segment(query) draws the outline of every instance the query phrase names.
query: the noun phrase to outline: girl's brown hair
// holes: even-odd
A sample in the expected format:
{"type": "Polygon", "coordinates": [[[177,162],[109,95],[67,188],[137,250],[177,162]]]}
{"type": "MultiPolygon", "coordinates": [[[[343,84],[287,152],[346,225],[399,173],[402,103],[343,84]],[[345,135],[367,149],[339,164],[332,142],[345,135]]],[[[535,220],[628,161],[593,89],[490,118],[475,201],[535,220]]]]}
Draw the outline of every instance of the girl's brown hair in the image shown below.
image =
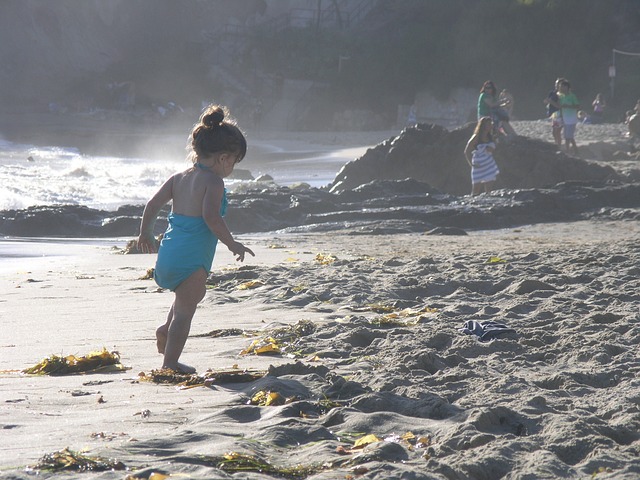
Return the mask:
{"type": "Polygon", "coordinates": [[[244,135],[237,126],[235,120],[231,119],[227,108],[219,105],[209,105],[203,112],[200,117],[199,122],[195,124],[189,139],[188,149],[190,152],[191,161],[195,163],[199,159],[207,158],[219,152],[230,152],[238,155],[238,162],[243,159],[246,154],[247,148],[247,143],[244,135]]]}
{"type": "Polygon", "coordinates": [[[495,93],[497,91],[495,85],[492,81],[488,80],[489,81],[485,81],[483,85],[482,84],[481,92],[484,92],[487,88],[491,88],[495,93]]]}
{"type": "Polygon", "coordinates": [[[479,139],[486,140],[493,141],[493,137],[492,132],[493,128],[492,121],[491,117],[485,116],[479,119],[473,134],[479,139]],[[482,137],[483,130],[486,131],[486,138],[482,137]],[[487,124],[489,124],[489,128],[484,129],[487,124]]]}

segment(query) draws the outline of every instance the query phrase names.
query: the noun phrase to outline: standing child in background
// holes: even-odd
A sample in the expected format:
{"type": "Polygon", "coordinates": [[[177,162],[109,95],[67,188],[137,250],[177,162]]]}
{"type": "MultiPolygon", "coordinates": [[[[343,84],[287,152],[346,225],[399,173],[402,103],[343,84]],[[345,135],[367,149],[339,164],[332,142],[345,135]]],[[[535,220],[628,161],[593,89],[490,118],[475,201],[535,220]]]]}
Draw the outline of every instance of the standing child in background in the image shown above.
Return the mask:
{"type": "Polygon", "coordinates": [[[471,167],[472,189],[471,195],[476,195],[480,194],[483,187],[485,192],[490,192],[493,188],[497,176],[500,172],[493,157],[493,153],[496,146],[493,140],[492,133],[492,118],[487,116],[480,118],[472,136],[468,142],[464,151],[467,161],[471,167]]]}
{"type": "Polygon", "coordinates": [[[239,261],[244,261],[245,253],[255,256],[249,248],[234,240],[223,219],[227,206],[227,201],[223,178],[227,177],[246,154],[247,146],[245,137],[233,121],[225,120],[228,113],[225,107],[210,105],[202,114],[191,134],[189,159],[193,162],[193,166],[169,178],[149,201],[144,210],[137,244],[141,251],[151,253],[156,252],[156,243],[153,234],[153,226],[162,207],[172,201],[172,210],[168,217],[169,225],[160,243],[154,276],[158,286],[174,291],[175,298],[165,323],[156,329],[158,352],[164,354],[163,367],[186,373],[194,373],[195,369],[178,361],[188,337],[192,319],[198,303],[204,298],[207,278],[212,264],[218,240],[225,244],[239,261]]]}
{"type": "Polygon", "coordinates": [[[560,85],[564,78],[558,78],[555,82],[553,90],[549,92],[548,96],[544,100],[544,102],[547,107],[547,116],[551,119],[552,127],[552,135],[556,144],[560,148],[562,145],[562,128],[563,128],[559,102],[559,95],[560,85]]]}
{"type": "Polygon", "coordinates": [[[567,152],[573,150],[574,154],[578,156],[578,149],[575,140],[575,131],[578,120],[577,112],[580,108],[580,105],[576,96],[571,90],[571,86],[569,81],[565,79],[560,83],[559,102],[561,112],[564,131],[565,144],[567,152]]]}
{"type": "Polygon", "coordinates": [[[593,111],[591,118],[591,123],[602,123],[604,120],[604,112],[606,105],[606,103],[602,94],[598,93],[592,103],[593,111]]]}

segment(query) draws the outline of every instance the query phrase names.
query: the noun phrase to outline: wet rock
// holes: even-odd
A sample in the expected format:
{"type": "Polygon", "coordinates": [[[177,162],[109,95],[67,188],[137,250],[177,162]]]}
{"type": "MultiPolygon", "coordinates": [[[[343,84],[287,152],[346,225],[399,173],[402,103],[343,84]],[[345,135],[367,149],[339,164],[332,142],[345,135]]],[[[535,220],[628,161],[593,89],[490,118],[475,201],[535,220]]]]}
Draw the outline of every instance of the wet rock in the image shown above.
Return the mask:
{"type": "Polygon", "coordinates": [[[0,220],[0,229],[3,235],[26,236],[40,236],[44,235],[59,236],[93,236],[100,228],[103,219],[101,213],[95,210],[80,206],[37,206],[21,210],[4,212],[0,220]]]}
{"type": "Polygon", "coordinates": [[[263,174],[259,176],[254,180],[257,182],[271,183],[275,180],[274,179],[271,175],[265,174],[263,174]]]}
{"type": "MultiPolygon", "coordinates": [[[[47,236],[62,237],[107,237],[134,236],[138,235],[143,206],[123,206],[114,212],[106,211],[75,205],[62,205],[58,206],[36,206],[21,210],[11,210],[0,212],[0,234],[14,236],[37,237],[47,236]]],[[[158,231],[163,231],[166,227],[166,210],[160,216],[156,224],[158,231]]]]}
{"type": "MultiPolygon", "coordinates": [[[[566,181],[549,188],[500,190],[474,197],[443,194],[429,185],[412,179],[374,181],[340,193],[331,193],[325,189],[294,190],[276,185],[272,188],[229,194],[230,206],[225,221],[234,234],[282,230],[294,232],[348,230],[352,233],[387,234],[403,232],[414,232],[436,234],[462,234],[465,230],[505,228],[541,222],[560,222],[590,219],[640,220],[640,183],[566,181]]],[[[23,236],[98,237],[137,237],[143,206],[124,206],[114,212],[98,210],[80,206],[67,205],[63,206],[45,206],[0,212],[0,235],[23,236]]],[[[157,218],[155,233],[160,234],[166,229],[167,208],[157,218]]]]}
{"type": "Polygon", "coordinates": [[[634,136],[635,137],[640,137],[640,114],[635,114],[630,117],[628,123],[629,131],[630,135],[634,136]]]}
{"type": "MultiPolygon", "coordinates": [[[[416,232],[434,235],[462,235],[469,229],[492,229],[544,222],[561,222],[591,219],[640,220],[640,181],[633,181],[632,177],[620,178],[613,170],[556,152],[555,147],[547,142],[521,137],[499,145],[495,155],[502,171],[500,183],[519,188],[505,188],[473,197],[459,195],[470,190],[469,169],[462,152],[472,129],[472,125],[450,132],[436,125],[420,125],[402,131],[400,135],[369,149],[363,157],[345,165],[329,188],[294,188],[279,186],[265,177],[243,184],[252,186],[229,194],[230,205],[225,221],[234,234],[283,230],[294,232],[327,232],[340,229],[355,234],[385,234],[416,232]]],[[[0,235],[24,236],[109,237],[137,236],[143,206],[123,206],[113,213],[75,205],[37,207],[0,212],[0,235]]],[[[167,208],[158,217],[155,234],[165,231],[167,208]]]]}
{"type": "Polygon", "coordinates": [[[254,180],[254,177],[250,171],[246,169],[236,168],[235,167],[231,174],[228,178],[230,179],[239,180],[254,180]]]}

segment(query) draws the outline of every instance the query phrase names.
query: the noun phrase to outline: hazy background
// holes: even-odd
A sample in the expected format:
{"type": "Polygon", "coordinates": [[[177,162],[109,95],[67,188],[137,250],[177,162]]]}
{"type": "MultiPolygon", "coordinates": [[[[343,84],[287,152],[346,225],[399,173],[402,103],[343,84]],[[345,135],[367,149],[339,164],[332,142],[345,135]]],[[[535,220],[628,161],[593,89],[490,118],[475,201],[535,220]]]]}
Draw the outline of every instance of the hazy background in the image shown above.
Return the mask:
{"type": "Polygon", "coordinates": [[[110,117],[124,114],[144,122],[164,121],[185,116],[191,121],[203,102],[215,101],[229,105],[236,116],[250,129],[328,130],[332,129],[373,130],[400,126],[410,104],[418,107],[418,120],[454,124],[473,117],[478,91],[484,80],[491,79],[515,95],[515,118],[536,119],[545,116],[542,101],[558,75],[569,78],[584,107],[589,107],[596,94],[602,92],[609,102],[608,120],[617,121],[640,97],[640,57],[616,55],[616,76],[613,92],[609,76],[613,49],[640,53],[640,0],[170,0],[0,0],[0,114],[6,119],[9,115],[46,113],[110,117]]]}

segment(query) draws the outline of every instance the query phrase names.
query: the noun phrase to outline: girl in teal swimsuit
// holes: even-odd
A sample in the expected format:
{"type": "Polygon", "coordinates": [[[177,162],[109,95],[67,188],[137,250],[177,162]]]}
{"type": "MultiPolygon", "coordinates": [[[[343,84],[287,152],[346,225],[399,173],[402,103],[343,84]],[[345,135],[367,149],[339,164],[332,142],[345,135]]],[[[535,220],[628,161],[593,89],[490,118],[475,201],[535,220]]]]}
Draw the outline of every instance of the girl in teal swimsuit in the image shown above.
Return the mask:
{"type": "Polygon", "coordinates": [[[234,122],[224,118],[229,115],[225,107],[211,105],[204,111],[189,137],[191,150],[189,157],[194,166],[169,178],[147,204],[143,213],[137,247],[143,252],[152,253],[156,251],[156,242],[153,235],[153,227],[160,211],[167,203],[172,202],[172,210],[168,217],[169,225],[159,246],[154,278],[159,286],[175,291],[175,298],[165,323],[156,329],[158,353],[164,354],[163,367],[186,373],[194,373],[195,369],[178,361],[186,342],[197,304],[204,298],[207,278],[212,264],[218,240],[227,246],[239,261],[244,261],[245,253],[255,254],[241,243],[234,240],[223,219],[227,206],[227,202],[223,179],[232,173],[235,165],[244,158],[247,148],[246,139],[234,122]]]}

